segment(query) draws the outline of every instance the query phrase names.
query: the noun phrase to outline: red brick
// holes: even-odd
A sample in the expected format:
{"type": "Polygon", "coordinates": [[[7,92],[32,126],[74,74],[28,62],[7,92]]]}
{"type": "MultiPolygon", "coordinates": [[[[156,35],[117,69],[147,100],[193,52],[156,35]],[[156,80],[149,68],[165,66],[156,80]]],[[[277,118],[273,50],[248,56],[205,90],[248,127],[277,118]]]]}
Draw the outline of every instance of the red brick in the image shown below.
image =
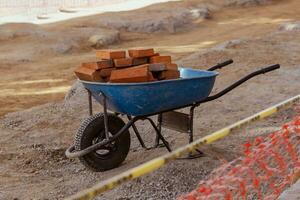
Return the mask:
{"type": "Polygon", "coordinates": [[[178,65],[174,63],[169,63],[171,64],[166,64],[166,69],[169,70],[178,70],[178,65]]]}
{"type": "Polygon", "coordinates": [[[114,67],[113,61],[111,59],[109,60],[102,60],[97,62],[99,69],[102,69],[114,67]]]}
{"type": "Polygon", "coordinates": [[[125,58],[126,56],[126,51],[114,50],[101,50],[96,52],[96,56],[101,59],[114,59],[125,58]]]}
{"type": "Polygon", "coordinates": [[[171,56],[154,56],[150,58],[150,63],[161,63],[170,64],[171,62],[171,56]]]}
{"type": "Polygon", "coordinates": [[[122,58],[118,59],[114,59],[114,63],[115,67],[127,67],[132,66],[133,60],[132,58],[122,58]]]}
{"type": "Polygon", "coordinates": [[[152,48],[150,49],[132,49],[128,50],[129,56],[134,58],[149,57],[154,55],[155,53],[154,54],[154,49],[152,48]]]}
{"type": "Polygon", "coordinates": [[[92,62],[82,63],[81,66],[84,67],[97,70],[113,67],[113,63],[112,60],[103,60],[96,62],[92,62]]]}
{"type": "Polygon", "coordinates": [[[81,66],[87,68],[93,69],[96,70],[98,69],[98,65],[97,62],[85,62],[87,63],[82,63],[81,66]]]}
{"type": "Polygon", "coordinates": [[[75,72],[76,76],[81,80],[90,81],[103,81],[103,80],[100,75],[100,71],[97,71],[97,70],[84,67],[80,66],[81,67],[76,68],[74,72],[75,72]]]}
{"type": "Polygon", "coordinates": [[[147,64],[148,62],[148,58],[146,57],[142,57],[144,58],[133,58],[132,64],[133,66],[147,64]]]}
{"type": "Polygon", "coordinates": [[[110,78],[110,82],[115,83],[121,83],[140,82],[144,82],[153,81],[153,77],[151,73],[149,71],[149,65],[145,64],[146,65],[142,65],[128,68],[116,70],[112,71],[110,78]]]}
{"type": "Polygon", "coordinates": [[[172,79],[176,79],[180,77],[180,72],[177,70],[165,70],[167,71],[163,71],[159,73],[158,78],[159,80],[172,79]]]}
{"type": "Polygon", "coordinates": [[[162,63],[152,63],[154,64],[149,64],[149,70],[152,72],[157,72],[167,70],[167,68],[166,64],[162,63]]]}
{"type": "Polygon", "coordinates": [[[102,78],[109,77],[110,76],[112,71],[116,69],[114,68],[108,68],[104,69],[101,69],[100,71],[100,75],[102,78]]]}
{"type": "Polygon", "coordinates": [[[178,70],[178,68],[177,64],[171,63],[172,64],[156,63],[151,63],[153,64],[149,64],[149,70],[152,72],[156,72],[168,70],[178,70]]]}

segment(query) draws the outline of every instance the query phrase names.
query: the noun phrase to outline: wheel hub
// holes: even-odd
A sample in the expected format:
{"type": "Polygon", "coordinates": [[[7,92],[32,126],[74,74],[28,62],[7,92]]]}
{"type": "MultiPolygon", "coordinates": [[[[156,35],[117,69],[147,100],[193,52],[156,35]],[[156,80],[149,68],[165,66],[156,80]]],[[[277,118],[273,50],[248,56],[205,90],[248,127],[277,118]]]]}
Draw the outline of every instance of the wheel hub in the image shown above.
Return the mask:
{"type": "MultiPolygon", "coordinates": [[[[105,145],[99,149],[95,151],[96,154],[100,156],[106,156],[110,154],[110,153],[115,151],[116,149],[116,142],[114,141],[111,142],[105,145]]],[[[104,141],[104,140],[108,140],[114,136],[109,132],[109,138],[107,139],[105,137],[104,131],[103,133],[101,133],[99,137],[98,137],[93,140],[93,144],[99,143],[104,141]]]]}

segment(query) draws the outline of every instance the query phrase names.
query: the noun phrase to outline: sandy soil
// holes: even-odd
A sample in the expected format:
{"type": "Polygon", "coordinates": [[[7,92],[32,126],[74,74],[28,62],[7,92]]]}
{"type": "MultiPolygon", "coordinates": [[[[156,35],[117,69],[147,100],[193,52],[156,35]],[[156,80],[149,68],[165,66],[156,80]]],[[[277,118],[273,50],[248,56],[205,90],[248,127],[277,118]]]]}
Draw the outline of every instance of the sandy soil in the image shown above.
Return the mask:
{"type": "MultiPolygon", "coordinates": [[[[2,114],[49,102],[58,101],[57,103],[50,103],[15,113],[10,113],[0,119],[1,134],[0,141],[0,199],[60,199],[157,156],[166,152],[163,148],[146,151],[141,148],[134,137],[129,156],[121,167],[103,173],[94,173],[87,170],[76,160],[65,159],[64,151],[73,141],[73,136],[80,123],[87,115],[85,96],[78,87],[76,94],[68,97],[66,101],[60,102],[74,80],[71,72],[78,63],[94,58],[91,48],[86,44],[80,45],[83,38],[71,41],[71,49],[59,46],[54,42],[57,35],[67,38],[64,34],[67,28],[75,23],[79,25],[92,19],[85,18],[72,21],[45,26],[41,29],[56,32],[52,39],[42,39],[34,35],[18,36],[1,42],[0,50],[1,54],[0,71],[8,75],[2,77],[0,84],[1,95],[0,102],[2,114]],[[36,49],[43,49],[40,53],[36,54],[36,49]]],[[[148,33],[131,33],[121,29],[121,42],[107,47],[112,48],[125,48],[135,46],[152,46],[165,53],[172,54],[179,64],[202,69],[219,61],[232,58],[236,63],[222,70],[215,87],[215,92],[251,71],[268,64],[281,63],[283,68],[267,75],[258,77],[219,100],[200,106],[195,115],[195,133],[198,138],[298,93],[300,53],[300,31],[278,31],[279,24],[290,21],[300,21],[300,3],[296,0],[288,0],[265,6],[242,8],[223,8],[214,13],[212,19],[193,23],[190,29],[184,29],[172,34],[164,32],[148,33]]],[[[291,108],[266,121],[255,124],[228,138],[203,149],[207,153],[206,157],[188,161],[178,160],[152,174],[134,181],[102,195],[100,199],[173,199],[180,194],[192,190],[211,170],[220,165],[220,158],[230,160],[240,155],[240,144],[260,134],[265,134],[255,128],[262,127],[278,127],[284,122],[290,120],[296,112],[291,108]]],[[[186,135],[164,129],[164,134],[174,149],[188,141],[186,135]]],[[[148,145],[153,143],[153,132],[145,122],[141,122],[139,126],[148,145]]],[[[81,35],[75,31],[73,35],[81,35]]],[[[38,34],[40,27],[36,27],[38,34]]],[[[181,6],[188,4],[177,4],[181,6]]]]}

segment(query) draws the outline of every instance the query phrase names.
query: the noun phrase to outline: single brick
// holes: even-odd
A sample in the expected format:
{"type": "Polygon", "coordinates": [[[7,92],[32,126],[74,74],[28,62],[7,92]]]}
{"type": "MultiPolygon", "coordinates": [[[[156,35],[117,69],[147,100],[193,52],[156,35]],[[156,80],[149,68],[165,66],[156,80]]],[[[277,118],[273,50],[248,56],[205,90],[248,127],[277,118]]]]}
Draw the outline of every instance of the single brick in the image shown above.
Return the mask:
{"type": "Polygon", "coordinates": [[[152,48],[150,49],[132,49],[128,50],[129,56],[134,58],[149,57],[154,55],[155,53],[154,54],[154,49],[152,48]]]}
{"type": "Polygon", "coordinates": [[[159,80],[172,79],[176,79],[180,77],[180,72],[177,70],[165,70],[167,71],[163,71],[158,74],[158,78],[159,80]]]}
{"type": "Polygon", "coordinates": [[[177,64],[171,63],[172,64],[156,63],[151,63],[153,64],[149,64],[149,70],[152,72],[157,72],[167,70],[178,70],[178,68],[177,64]]]}
{"type": "Polygon", "coordinates": [[[87,63],[82,63],[81,66],[87,68],[93,69],[96,70],[98,69],[98,65],[97,62],[85,62],[87,63]]]}
{"type": "Polygon", "coordinates": [[[152,63],[154,64],[149,64],[149,71],[153,72],[157,72],[167,70],[167,68],[166,64],[162,63],[152,63]]]}
{"type": "Polygon", "coordinates": [[[101,50],[96,52],[96,56],[101,59],[114,59],[125,58],[126,56],[126,51],[118,50],[101,50]]]}
{"type": "Polygon", "coordinates": [[[100,71],[97,71],[97,70],[84,67],[80,66],[81,67],[76,68],[74,72],[75,72],[76,76],[81,80],[90,81],[103,81],[103,80],[100,75],[100,71]]]}
{"type": "Polygon", "coordinates": [[[153,77],[152,75],[149,71],[149,67],[146,63],[146,65],[142,65],[129,68],[121,69],[112,71],[110,78],[110,82],[115,83],[121,83],[140,82],[144,82],[153,81],[153,77]]]}
{"type": "Polygon", "coordinates": [[[102,78],[109,77],[110,76],[112,71],[116,69],[114,68],[104,68],[106,69],[101,69],[100,71],[100,75],[102,78]]]}
{"type": "Polygon", "coordinates": [[[115,67],[127,67],[132,66],[133,60],[132,58],[122,58],[118,59],[114,59],[114,63],[115,67]]]}
{"type": "Polygon", "coordinates": [[[169,70],[178,70],[178,65],[174,63],[169,63],[171,64],[166,64],[166,69],[169,70]]]}
{"type": "Polygon", "coordinates": [[[102,61],[92,62],[82,63],[81,66],[84,67],[97,70],[113,67],[113,63],[112,60],[100,60],[102,61]]]}
{"type": "Polygon", "coordinates": [[[150,58],[150,63],[161,63],[170,64],[171,62],[171,56],[154,56],[150,58]]]}
{"type": "Polygon", "coordinates": [[[144,58],[133,58],[132,63],[133,66],[147,64],[148,62],[148,58],[146,57],[142,57],[144,58]]]}
{"type": "Polygon", "coordinates": [[[113,61],[110,59],[106,60],[101,60],[97,62],[99,69],[104,69],[114,67],[113,61]]]}

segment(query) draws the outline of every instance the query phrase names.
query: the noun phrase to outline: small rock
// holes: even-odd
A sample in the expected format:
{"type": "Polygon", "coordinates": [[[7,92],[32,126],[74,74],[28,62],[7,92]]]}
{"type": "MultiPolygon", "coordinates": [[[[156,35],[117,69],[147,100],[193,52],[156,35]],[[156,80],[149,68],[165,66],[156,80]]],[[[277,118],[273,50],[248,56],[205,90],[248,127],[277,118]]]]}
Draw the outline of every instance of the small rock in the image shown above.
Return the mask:
{"type": "Polygon", "coordinates": [[[216,50],[224,50],[230,48],[234,48],[243,43],[243,40],[239,39],[234,39],[236,40],[230,40],[222,43],[214,47],[216,50]]]}
{"type": "Polygon", "coordinates": [[[191,17],[194,19],[210,19],[212,16],[210,10],[206,7],[201,7],[203,8],[199,8],[190,10],[191,17]]]}
{"type": "Polygon", "coordinates": [[[83,170],[79,168],[76,168],[75,171],[75,173],[78,173],[83,170]]]}
{"type": "Polygon", "coordinates": [[[286,31],[300,31],[300,22],[296,22],[292,23],[286,23],[280,26],[279,29],[279,30],[286,31]]]}
{"type": "Polygon", "coordinates": [[[26,160],[25,163],[27,165],[31,163],[31,162],[30,158],[29,160],[26,160]]]}
{"type": "Polygon", "coordinates": [[[58,43],[51,46],[50,49],[54,52],[60,54],[66,54],[72,51],[72,48],[76,45],[71,43],[72,42],[60,42],[62,43],[58,43]]]}
{"type": "Polygon", "coordinates": [[[95,35],[91,36],[88,40],[88,43],[89,41],[91,47],[98,49],[103,47],[104,46],[118,42],[120,39],[120,35],[118,31],[117,31],[113,33],[102,33],[95,35]]]}

